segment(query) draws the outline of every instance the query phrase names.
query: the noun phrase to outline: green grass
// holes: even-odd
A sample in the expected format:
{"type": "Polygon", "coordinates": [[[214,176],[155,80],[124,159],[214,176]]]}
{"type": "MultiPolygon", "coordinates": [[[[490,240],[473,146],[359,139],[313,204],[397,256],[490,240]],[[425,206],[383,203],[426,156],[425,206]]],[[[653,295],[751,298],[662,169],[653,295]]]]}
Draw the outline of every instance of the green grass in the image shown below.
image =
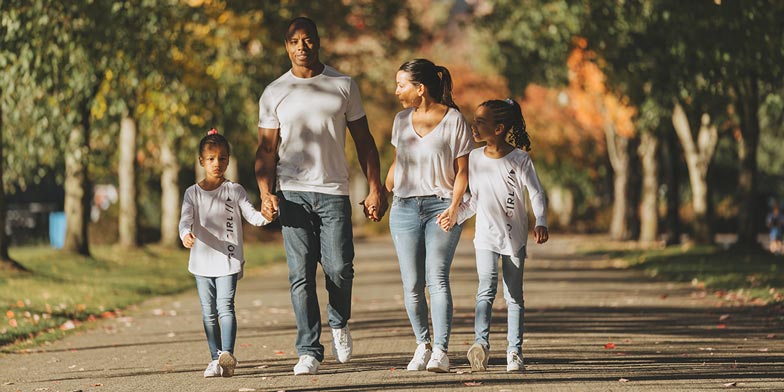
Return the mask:
{"type": "MultiPolygon", "coordinates": [[[[93,256],[89,257],[68,254],[46,247],[11,248],[11,257],[31,271],[25,273],[0,271],[0,348],[22,341],[34,344],[58,338],[66,333],[59,327],[70,320],[79,322],[104,317],[113,317],[116,312],[154,296],[174,294],[196,286],[188,269],[188,250],[168,249],[156,246],[148,246],[133,250],[124,250],[110,246],[100,246],[92,248],[93,256]]],[[[261,244],[245,244],[246,270],[251,270],[272,262],[285,260],[285,254],[281,244],[261,244]]]]}
{"type": "Polygon", "coordinates": [[[717,291],[740,292],[746,297],[759,299],[766,302],[782,302],[782,294],[784,294],[784,258],[765,252],[743,252],[735,250],[724,250],[715,246],[700,246],[690,247],[672,246],[667,248],[650,250],[640,249],[621,249],[615,248],[586,251],[585,254],[606,254],[610,257],[623,259],[628,262],[630,268],[642,269],[649,275],[665,280],[687,282],[717,291]]]}

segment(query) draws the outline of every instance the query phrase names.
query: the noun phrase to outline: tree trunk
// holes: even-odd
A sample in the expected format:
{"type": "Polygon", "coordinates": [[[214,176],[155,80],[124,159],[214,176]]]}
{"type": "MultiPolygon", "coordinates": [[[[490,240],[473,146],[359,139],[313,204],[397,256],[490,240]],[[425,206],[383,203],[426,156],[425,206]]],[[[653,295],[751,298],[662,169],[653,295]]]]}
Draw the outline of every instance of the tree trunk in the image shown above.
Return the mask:
{"type": "Polygon", "coordinates": [[[605,125],[605,133],[609,158],[614,173],[613,192],[614,196],[612,213],[609,236],[613,240],[623,240],[627,234],[626,215],[627,204],[628,168],[629,164],[628,147],[628,139],[618,135],[612,123],[608,121],[605,125]]]}
{"type": "Polygon", "coordinates": [[[634,137],[629,139],[627,157],[628,155],[628,162],[626,192],[626,209],[625,213],[626,229],[623,238],[625,240],[638,240],[640,233],[640,222],[639,207],[641,198],[642,180],[641,165],[637,151],[641,142],[639,137],[634,137]]]}
{"type": "Polygon", "coordinates": [[[161,177],[161,240],[161,244],[167,246],[177,246],[180,242],[178,228],[181,205],[180,204],[180,193],[178,179],[180,165],[175,154],[172,141],[161,131],[161,166],[162,170],[161,177]]]}
{"type": "Polygon", "coordinates": [[[681,240],[681,224],[679,211],[680,203],[680,185],[678,173],[679,161],[679,154],[676,153],[677,149],[677,142],[675,133],[671,132],[667,132],[662,146],[661,153],[664,174],[666,202],[665,233],[665,245],[671,245],[680,244],[681,240]]]}
{"type": "Polygon", "coordinates": [[[7,216],[5,196],[3,177],[4,168],[3,147],[3,132],[4,134],[3,123],[2,96],[2,87],[0,87],[0,269],[8,269],[20,271],[26,271],[26,269],[11,258],[9,254],[9,239],[6,232],[6,220],[7,216]]]}
{"type": "Polygon", "coordinates": [[[139,243],[138,238],[138,219],[136,177],[136,152],[137,128],[135,120],[130,112],[125,112],[121,120],[119,140],[119,156],[118,171],[119,193],[119,242],[122,247],[127,248],[137,247],[139,243]]]}
{"type": "Polygon", "coordinates": [[[676,101],[674,105],[672,119],[675,130],[683,147],[689,174],[695,216],[693,224],[695,241],[701,244],[709,244],[714,242],[712,226],[710,222],[707,175],[718,140],[718,132],[716,126],[711,124],[709,115],[704,113],[701,118],[701,124],[696,143],[692,135],[688,119],[680,104],[676,101]]]}
{"type": "Polygon", "coordinates": [[[760,230],[757,207],[759,203],[757,199],[757,188],[756,179],[758,174],[757,153],[760,135],[759,116],[759,93],[756,81],[750,78],[744,80],[739,92],[740,104],[738,108],[741,124],[741,136],[738,144],[739,168],[738,188],[739,192],[738,227],[736,246],[743,249],[751,249],[760,248],[757,239],[757,235],[760,230]]]}
{"type": "Polygon", "coordinates": [[[639,241],[645,243],[651,243],[656,241],[658,232],[658,190],[659,186],[657,153],[658,147],[658,137],[652,132],[644,132],[641,137],[641,142],[638,151],[642,168],[642,196],[640,204],[640,236],[639,241]]]}

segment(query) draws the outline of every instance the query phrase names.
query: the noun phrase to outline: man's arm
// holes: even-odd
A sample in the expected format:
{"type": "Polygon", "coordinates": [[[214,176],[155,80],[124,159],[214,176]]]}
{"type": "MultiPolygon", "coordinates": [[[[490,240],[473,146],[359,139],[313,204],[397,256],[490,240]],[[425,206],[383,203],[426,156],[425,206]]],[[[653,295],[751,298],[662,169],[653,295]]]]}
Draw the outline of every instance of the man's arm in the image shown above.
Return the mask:
{"type": "Polygon", "coordinates": [[[258,145],[255,158],[255,172],[261,199],[261,211],[263,216],[267,219],[271,221],[277,218],[278,214],[278,199],[273,192],[276,169],[276,157],[279,134],[279,129],[262,128],[258,127],[258,133],[259,145],[258,145]]]}
{"type": "Polygon", "coordinates": [[[368,181],[369,187],[369,193],[362,203],[367,217],[374,221],[379,221],[385,213],[387,208],[387,202],[380,177],[380,169],[379,154],[372,135],[370,132],[366,115],[354,121],[348,122],[348,127],[356,146],[359,163],[368,181]]]}

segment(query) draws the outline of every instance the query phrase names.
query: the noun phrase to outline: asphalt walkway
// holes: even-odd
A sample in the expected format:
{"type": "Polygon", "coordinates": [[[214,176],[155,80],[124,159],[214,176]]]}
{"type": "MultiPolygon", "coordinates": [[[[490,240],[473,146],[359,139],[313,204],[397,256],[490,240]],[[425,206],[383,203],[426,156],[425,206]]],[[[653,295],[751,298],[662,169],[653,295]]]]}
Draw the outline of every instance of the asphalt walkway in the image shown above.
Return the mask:
{"type": "MultiPolygon", "coordinates": [[[[121,318],[96,323],[94,328],[73,334],[62,340],[25,353],[6,354],[0,357],[0,391],[366,391],[382,390],[573,391],[703,391],[739,388],[746,390],[784,390],[784,331],[780,315],[768,314],[763,307],[731,307],[725,301],[690,285],[654,281],[635,271],[613,268],[611,259],[575,256],[575,247],[586,241],[600,241],[602,237],[554,237],[548,244],[531,248],[525,271],[526,314],[524,352],[526,371],[520,375],[505,372],[505,311],[502,297],[496,300],[491,339],[492,347],[489,372],[471,374],[464,354],[473,340],[473,306],[477,281],[470,238],[462,239],[451,274],[455,308],[453,332],[450,344],[451,373],[406,372],[405,368],[416,346],[404,309],[399,272],[393,248],[388,239],[357,241],[353,316],[350,324],[354,340],[354,358],[347,364],[336,363],[329,348],[331,336],[326,325],[322,340],[328,351],[318,376],[293,376],[295,326],[289,297],[286,265],[276,265],[241,279],[237,296],[238,332],[236,355],[240,363],[233,378],[204,379],[201,374],[209,361],[196,292],[191,291],[174,297],[156,298],[126,312],[121,318]]],[[[327,297],[320,278],[319,297],[323,308],[327,297]]]]}

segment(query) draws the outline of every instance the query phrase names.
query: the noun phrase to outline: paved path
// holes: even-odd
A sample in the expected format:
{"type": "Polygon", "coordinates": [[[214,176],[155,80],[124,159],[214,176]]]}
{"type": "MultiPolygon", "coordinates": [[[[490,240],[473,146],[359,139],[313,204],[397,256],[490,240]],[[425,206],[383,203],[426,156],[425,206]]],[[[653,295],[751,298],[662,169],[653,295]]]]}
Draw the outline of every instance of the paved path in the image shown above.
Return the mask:
{"type": "MultiPolygon", "coordinates": [[[[574,248],[582,241],[600,241],[602,237],[557,237],[545,246],[533,246],[526,268],[525,282],[527,303],[525,346],[526,373],[506,374],[504,357],[505,321],[502,298],[496,301],[489,372],[471,374],[464,353],[473,339],[473,303],[476,281],[470,237],[462,240],[452,271],[455,317],[450,349],[451,374],[404,371],[415,345],[403,306],[398,268],[391,244],[383,239],[357,243],[354,313],[351,323],[355,344],[354,359],[348,364],[336,364],[329,351],[318,376],[293,376],[295,328],[289,298],[285,265],[274,266],[246,277],[240,282],[237,301],[239,331],[236,352],[240,365],[234,378],[202,379],[208,358],[195,291],[149,301],[119,317],[29,353],[0,356],[0,391],[317,391],[428,390],[532,391],[667,391],[722,390],[733,387],[756,390],[784,390],[784,332],[780,315],[766,314],[762,308],[727,307],[718,299],[686,285],[657,282],[643,277],[639,272],[614,269],[610,260],[574,256],[574,248]],[[604,347],[613,342],[615,349],[604,347]]],[[[322,342],[329,348],[330,335],[327,329],[322,342]]],[[[325,295],[321,278],[320,297],[323,308],[325,295]]]]}

